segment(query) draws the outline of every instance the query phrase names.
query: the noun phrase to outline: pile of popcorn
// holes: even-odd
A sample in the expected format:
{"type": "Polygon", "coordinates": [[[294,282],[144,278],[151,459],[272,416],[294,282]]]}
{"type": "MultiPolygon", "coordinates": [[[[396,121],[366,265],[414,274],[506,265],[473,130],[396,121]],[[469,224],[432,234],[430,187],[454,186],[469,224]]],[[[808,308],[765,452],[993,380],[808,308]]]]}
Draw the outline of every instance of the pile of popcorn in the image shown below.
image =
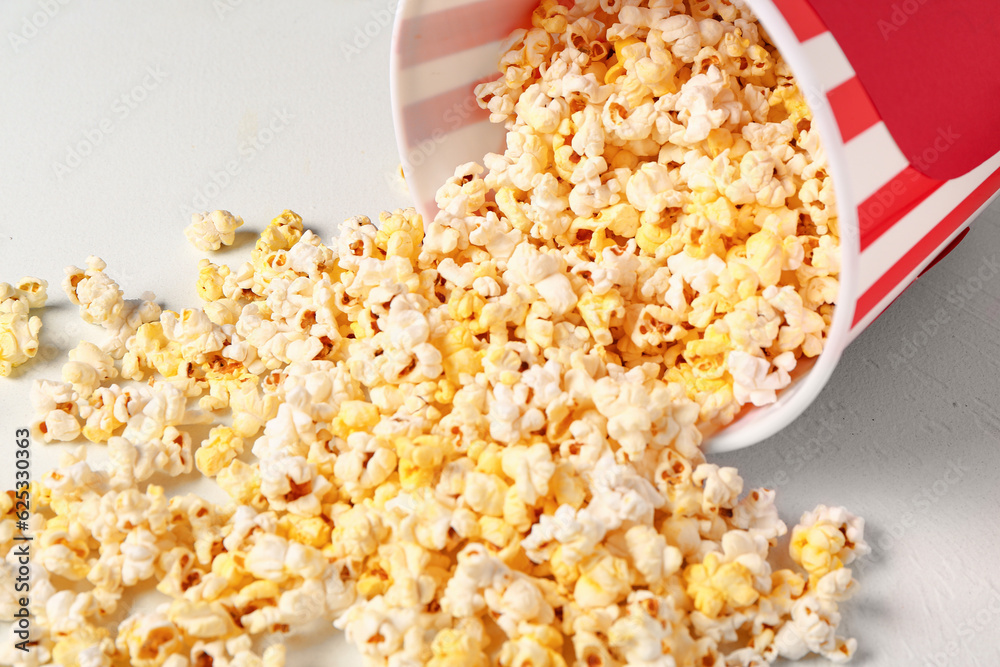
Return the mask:
{"type": "MultiPolygon", "coordinates": [[[[203,307],[162,311],[151,293],[129,302],[98,257],[68,271],[62,286],[85,320],[108,330],[105,344],[79,343],[57,380],[38,381],[32,390],[36,440],[104,443],[104,463],[82,445],[33,485],[31,602],[36,638],[29,655],[0,644],[0,663],[18,665],[249,667],[284,665],[285,649],[273,637],[310,632],[325,623],[343,629],[369,665],[454,667],[641,666],[755,667],[816,653],[838,662],[849,660],[857,644],[839,635],[840,605],[857,588],[848,564],[867,552],[862,518],[822,505],[804,515],[789,535],[792,569],[775,566],[774,550],[787,532],[768,489],[745,490],[737,470],[708,463],[699,447],[705,434],[735,418],[744,405],[772,402],[800,361],[821,353],[839,286],[836,212],[824,155],[794,79],[747,10],[726,0],[580,1],[570,8],[544,0],[532,25],[508,39],[499,80],[477,91],[483,104],[509,130],[506,152],[460,168],[438,193],[439,214],[427,224],[411,210],[348,220],[328,247],[289,210],[267,225],[246,263],[233,267],[200,260],[197,285],[203,307]],[[195,472],[213,479],[229,500],[222,504],[163,488],[195,472]],[[130,595],[153,587],[157,602],[131,608],[130,595]]],[[[1,307],[4,355],[38,334],[25,309],[45,287],[37,280],[1,307]]],[[[243,219],[219,211],[196,216],[186,234],[203,250],[229,243],[243,219]]],[[[12,496],[0,495],[0,554],[10,554],[15,533],[12,496]]],[[[13,614],[14,558],[0,566],[0,617],[13,614]]]]}

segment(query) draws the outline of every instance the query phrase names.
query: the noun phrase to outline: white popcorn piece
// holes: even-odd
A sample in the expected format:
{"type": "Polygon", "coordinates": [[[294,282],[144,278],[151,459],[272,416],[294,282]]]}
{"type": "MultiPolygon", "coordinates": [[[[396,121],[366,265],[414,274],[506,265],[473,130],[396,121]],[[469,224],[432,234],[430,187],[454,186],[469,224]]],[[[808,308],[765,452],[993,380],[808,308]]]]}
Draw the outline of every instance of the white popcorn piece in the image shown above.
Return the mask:
{"type": "Polygon", "coordinates": [[[185,235],[196,248],[203,251],[217,251],[224,245],[228,246],[234,243],[236,230],[244,224],[243,219],[223,210],[219,210],[208,213],[192,213],[190,225],[185,228],[185,235]]]}
{"type": "Polygon", "coordinates": [[[735,468],[727,467],[722,468],[713,464],[703,463],[696,468],[692,476],[692,481],[697,484],[704,484],[703,507],[706,512],[723,508],[732,509],[743,489],[743,481],[735,468]]]}
{"type": "Polygon", "coordinates": [[[734,396],[741,405],[749,403],[759,406],[770,404],[777,400],[777,392],[790,384],[791,380],[790,372],[795,368],[796,360],[793,353],[787,352],[780,354],[771,361],[735,349],[727,355],[726,367],[734,379],[734,396]]]}
{"type": "Polygon", "coordinates": [[[5,377],[10,375],[14,367],[22,365],[35,356],[39,348],[39,334],[42,324],[41,319],[36,316],[29,316],[29,309],[43,307],[46,298],[45,283],[36,279],[25,278],[19,284],[32,289],[24,290],[12,287],[5,283],[0,283],[0,377],[5,377]]]}
{"type": "Polygon", "coordinates": [[[131,586],[154,575],[154,564],[159,554],[159,549],[155,536],[143,527],[130,532],[121,546],[121,552],[124,557],[122,565],[122,583],[126,586],[131,586]]]}
{"type": "Polygon", "coordinates": [[[522,501],[530,505],[548,493],[549,481],[555,471],[555,466],[552,462],[551,452],[546,445],[538,444],[530,447],[514,446],[506,449],[502,456],[502,465],[504,473],[515,482],[513,487],[522,501]]]}
{"type": "Polygon", "coordinates": [[[775,634],[774,643],[779,656],[794,660],[800,659],[811,653],[816,653],[835,663],[845,663],[854,655],[857,645],[855,640],[841,638],[835,634],[841,618],[839,613],[812,595],[807,595],[796,601],[792,608],[790,621],[782,625],[779,631],[775,634]]]}
{"type": "Polygon", "coordinates": [[[262,460],[260,468],[261,478],[261,491],[275,510],[285,510],[301,516],[313,516],[320,513],[322,496],[332,485],[327,479],[319,475],[316,466],[309,464],[305,458],[297,456],[285,456],[277,458],[270,458],[262,460]]]}
{"type": "Polygon", "coordinates": [[[284,580],[287,576],[284,565],[288,548],[288,541],[276,535],[265,535],[258,536],[253,545],[246,555],[245,564],[246,570],[256,577],[278,583],[284,580]]]}

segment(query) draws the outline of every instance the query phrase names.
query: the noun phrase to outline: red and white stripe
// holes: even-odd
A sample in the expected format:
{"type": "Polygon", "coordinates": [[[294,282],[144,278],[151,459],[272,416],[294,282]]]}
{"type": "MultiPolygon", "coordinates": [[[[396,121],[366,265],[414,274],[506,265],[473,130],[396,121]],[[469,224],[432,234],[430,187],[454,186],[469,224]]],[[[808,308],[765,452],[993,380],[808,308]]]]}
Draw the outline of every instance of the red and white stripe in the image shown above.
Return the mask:
{"type": "Polygon", "coordinates": [[[966,175],[949,181],[934,180],[922,174],[903,155],[833,37],[806,0],[773,0],[801,44],[801,51],[825,74],[826,80],[820,83],[837,124],[850,171],[848,184],[837,183],[838,190],[849,187],[857,204],[859,251],[856,304],[851,333],[853,338],[877,317],[924,270],[948,251],[975,215],[993,199],[1000,188],[1000,154],[966,175]]]}
{"type": "Polygon", "coordinates": [[[473,92],[477,84],[497,78],[501,42],[516,29],[531,26],[530,15],[539,2],[535,0],[401,0],[394,31],[391,74],[397,141],[409,189],[418,196],[417,207],[426,217],[437,209],[432,196],[458,165],[479,160],[488,152],[503,151],[504,128],[489,122],[489,113],[479,107],[473,92]]]}

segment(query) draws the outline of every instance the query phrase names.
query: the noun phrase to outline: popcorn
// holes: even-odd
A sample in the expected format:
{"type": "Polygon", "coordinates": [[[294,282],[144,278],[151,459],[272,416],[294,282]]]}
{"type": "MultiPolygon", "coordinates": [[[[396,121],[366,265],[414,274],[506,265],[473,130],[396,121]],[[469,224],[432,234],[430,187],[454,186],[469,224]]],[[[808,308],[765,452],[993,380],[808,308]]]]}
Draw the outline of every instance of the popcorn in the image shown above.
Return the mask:
{"type": "Polygon", "coordinates": [[[39,347],[39,334],[42,324],[41,319],[36,316],[29,317],[30,309],[43,307],[45,303],[47,283],[41,279],[23,278],[15,288],[6,283],[0,283],[0,377],[9,376],[15,367],[23,364],[36,355],[39,347]]]}
{"type": "Polygon", "coordinates": [[[497,616],[496,620],[501,629],[509,636],[515,636],[520,626],[525,623],[551,624],[554,620],[554,613],[551,606],[547,603],[541,590],[527,578],[517,578],[501,590],[494,587],[488,588],[485,592],[484,598],[488,608],[497,616]]]}
{"type": "Polygon", "coordinates": [[[849,564],[859,555],[865,555],[870,552],[870,548],[864,540],[864,520],[851,514],[842,507],[830,508],[821,504],[814,511],[803,514],[798,525],[793,529],[790,550],[793,559],[803,567],[810,575],[810,580],[817,580],[829,573],[849,564]]]}
{"type": "Polygon", "coordinates": [[[172,622],[189,637],[205,640],[229,636],[236,629],[231,617],[222,604],[217,602],[204,603],[196,603],[186,600],[176,600],[168,607],[167,616],[172,622]]]}
{"type": "Polygon", "coordinates": [[[792,352],[785,352],[770,361],[735,349],[727,355],[726,368],[734,380],[733,390],[735,399],[742,405],[749,402],[759,406],[775,402],[777,398],[777,391],[789,385],[791,381],[790,373],[797,363],[792,352]],[[769,371],[773,366],[774,372],[769,371]]]}
{"type": "Polygon", "coordinates": [[[222,245],[228,246],[233,244],[236,230],[244,224],[242,218],[234,216],[228,211],[219,210],[209,213],[193,213],[191,217],[191,223],[185,230],[185,235],[196,248],[203,251],[218,251],[222,245]]]}
{"type": "Polygon", "coordinates": [[[716,465],[704,463],[698,466],[692,476],[692,481],[696,484],[704,484],[703,510],[707,513],[721,509],[732,509],[743,488],[743,482],[735,468],[720,468],[716,465]]]}
{"type": "Polygon", "coordinates": [[[595,607],[603,607],[617,602],[626,595],[631,588],[629,572],[627,562],[623,559],[607,555],[591,559],[581,567],[581,576],[576,582],[573,592],[574,599],[582,608],[595,607]]]}
{"type": "Polygon", "coordinates": [[[13,297],[27,302],[29,309],[36,309],[43,308],[47,300],[47,294],[48,282],[42,279],[28,276],[21,279],[12,287],[6,284],[0,284],[0,301],[6,300],[13,297]]]}
{"type": "Polygon", "coordinates": [[[164,663],[169,655],[178,653],[183,646],[183,639],[179,628],[171,622],[162,611],[140,612],[131,616],[121,623],[115,645],[117,649],[127,655],[132,664],[141,667],[151,667],[164,663]]]}
{"type": "Polygon", "coordinates": [[[203,442],[195,454],[195,463],[199,471],[206,476],[212,477],[216,475],[243,451],[243,439],[237,435],[230,427],[214,427],[209,433],[208,439],[203,442]]]}
{"type": "Polygon", "coordinates": [[[260,535],[245,557],[245,568],[249,573],[258,578],[277,583],[283,581],[287,575],[284,569],[284,563],[288,546],[287,540],[276,535],[260,535]]]}
{"type": "Polygon", "coordinates": [[[513,487],[520,499],[530,505],[535,503],[541,496],[548,494],[548,483],[555,470],[555,466],[551,459],[551,453],[546,445],[539,444],[529,447],[515,446],[505,449],[502,456],[502,468],[504,472],[514,483],[513,487]]]}
{"type": "Polygon", "coordinates": [[[91,343],[83,342],[68,353],[70,361],[63,366],[62,373],[64,382],[71,384],[80,398],[89,398],[104,381],[115,378],[118,374],[113,358],[91,343]]]}
{"type": "Polygon", "coordinates": [[[811,652],[818,653],[832,662],[839,663],[847,662],[854,654],[857,644],[855,640],[846,640],[836,635],[836,627],[840,620],[839,614],[826,606],[814,596],[807,595],[796,602],[792,609],[790,622],[783,624],[773,641],[779,655],[793,660],[799,659],[811,652]]]}
{"type": "Polygon", "coordinates": [[[734,562],[722,564],[717,552],[707,554],[703,563],[689,566],[684,572],[688,595],[692,597],[696,609],[710,617],[717,617],[727,605],[737,609],[749,606],[757,600],[759,594],[753,587],[751,573],[742,563],[734,562]]]}
{"type": "Polygon", "coordinates": [[[75,416],[64,410],[54,409],[45,414],[43,418],[32,425],[32,436],[47,442],[57,441],[62,442],[68,442],[76,439],[83,432],[79,421],[75,416]]]}
{"type": "MultiPolygon", "coordinates": [[[[837,635],[841,605],[858,587],[846,565],[865,552],[862,521],[842,510],[819,507],[794,528],[789,549],[796,569],[774,569],[770,551],[787,531],[768,489],[744,491],[738,471],[708,463],[699,449],[704,435],[732,421],[746,404],[767,405],[789,384],[799,359],[822,353],[839,287],[839,242],[836,203],[823,152],[796,82],[743,3],[583,0],[570,7],[543,0],[526,28],[506,40],[498,80],[477,87],[480,103],[508,131],[504,151],[459,167],[437,193],[438,214],[426,223],[412,210],[349,219],[329,246],[287,210],[265,227],[247,260],[231,267],[200,261],[196,286],[202,307],[161,311],[150,294],[130,303],[96,257],[68,270],[63,289],[85,318],[110,332],[102,347],[83,343],[70,352],[59,381],[41,380],[30,391],[39,439],[107,442],[108,466],[97,470],[80,450],[35,483],[32,530],[39,546],[32,591],[40,660],[76,664],[277,666],[286,661],[283,643],[254,654],[251,635],[302,632],[333,622],[373,665],[759,665],[816,651],[834,661],[849,658],[856,644],[837,635]],[[196,468],[230,497],[225,507],[147,483],[157,473],[180,477],[196,468]],[[149,579],[168,601],[113,628],[95,626],[149,579]],[[92,584],[84,594],[66,590],[64,579],[92,584]]],[[[18,347],[32,338],[28,309],[43,304],[45,284],[28,280],[0,291],[18,347]]],[[[220,211],[195,215],[185,234],[203,251],[231,244],[242,219],[220,211]]],[[[10,496],[0,496],[0,549],[13,541],[10,496]]],[[[8,554],[0,579],[13,572],[8,554]]]]}

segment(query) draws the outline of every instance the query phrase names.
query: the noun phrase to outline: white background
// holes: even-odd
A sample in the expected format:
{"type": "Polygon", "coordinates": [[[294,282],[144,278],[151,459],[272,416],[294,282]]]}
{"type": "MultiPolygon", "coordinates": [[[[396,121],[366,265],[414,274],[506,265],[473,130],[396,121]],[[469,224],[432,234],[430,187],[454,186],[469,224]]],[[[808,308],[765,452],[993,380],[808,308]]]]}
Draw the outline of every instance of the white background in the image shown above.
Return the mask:
{"type": "MultiPolygon", "coordinates": [[[[152,289],[163,305],[175,309],[199,303],[193,286],[199,254],[181,235],[191,209],[227,208],[245,218],[248,232],[221,259],[234,264],[248,254],[252,234],[287,207],[303,215],[307,226],[329,239],[343,218],[407,205],[410,199],[398,177],[388,87],[391,0],[181,0],[169,3],[59,0],[4,0],[0,12],[0,280],[11,282],[26,274],[46,278],[54,289],[44,317],[41,357],[0,383],[0,484],[11,485],[14,431],[32,420],[27,394],[32,379],[57,376],[66,352],[82,337],[99,341],[100,333],[83,324],[58,287],[65,266],[99,254],[130,298],[152,289]],[[228,166],[239,172],[235,177],[221,176],[228,166]]],[[[874,552],[860,574],[862,593],[845,607],[845,628],[861,642],[855,664],[867,667],[1000,665],[1000,573],[998,565],[1000,406],[1000,205],[994,205],[975,222],[972,233],[956,251],[904,294],[847,352],[827,388],[810,410],[784,432],[750,449],[714,459],[739,468],[750,486],[777,487],[782,515],[790,523],[818,503],[841,504],[866,517],[874,552]],[[948,324],[934,328],[935,314],[948,324]]],[[[289,665],[361,664],[334,630],[325,644],[308,643],[289,665]]],[[[34,445],[35,476],[54,464],[59,447],[34,445]]]]}

